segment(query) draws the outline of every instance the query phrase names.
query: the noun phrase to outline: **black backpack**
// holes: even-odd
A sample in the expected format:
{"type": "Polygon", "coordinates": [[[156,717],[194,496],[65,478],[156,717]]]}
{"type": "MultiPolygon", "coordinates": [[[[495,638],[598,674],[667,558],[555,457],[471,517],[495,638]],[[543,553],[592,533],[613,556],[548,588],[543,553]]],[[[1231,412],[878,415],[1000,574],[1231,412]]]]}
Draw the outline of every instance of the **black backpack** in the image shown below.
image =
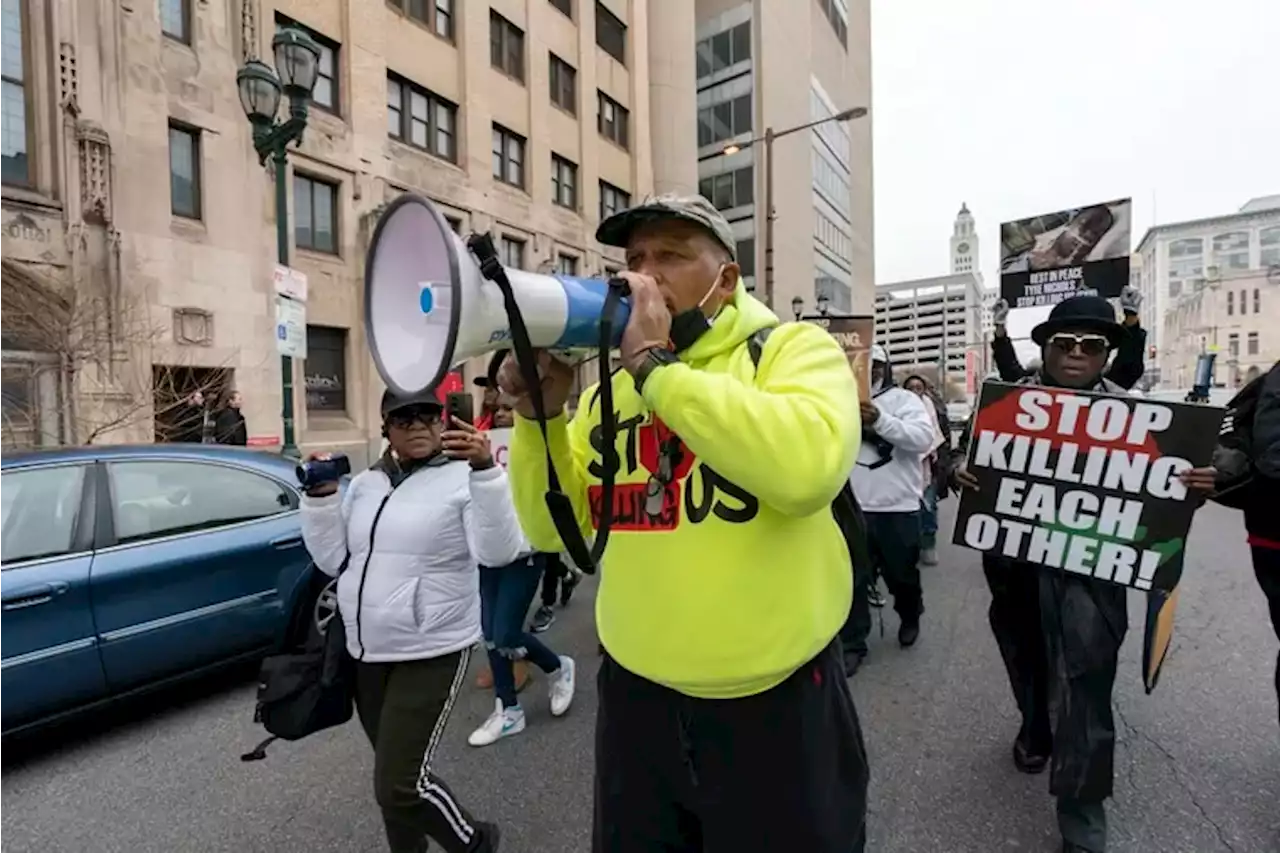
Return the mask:
{"type": "MultiPolygon", "coordinates": [[[[832,503],[832,513],[839,528],[844,536],[855,572],[861,567],[865,570],[871,563],[866,520],[854,493],[848,478],[832,503]]],[[[755,332],[748,340],[748,349],[754,366],[758,368],[768,336],[772,331],[772,326],[755,332]]]]}
{"type": "Polygon", "coordinates": [[[354,704],[355,665],[347,650],[345,627],[336,606],[336,580],[348,565],[345,560],[334,579],[324,575],[314,564],[310,565],[306,602],[312,602],[333,590],[334,612],[322,629],[315,621],[314,604],[300,608],[289,628],[286,652],[266,657],[261,666],[253,721],[262,725],[270,736],[240,758],[244,761],[254,761],[266,758],[266,747],[277,739],[293,741],[322,730],[346,723],[353,716],[354,704]]]}
{"type": "Polygon", "coordinates": [[[1216,488],[1210,499],[1219,504],[1233,509],[1244,509],[1249,500],[1252,484],[1257,474],[1255,459],[1253,431],[1257,405],[1267,374],[1262,374],[1245,385],[1228,403],[1220,431],[1218,445],[1213,454],[1213,465],[1218,471],[1216,488]]]}

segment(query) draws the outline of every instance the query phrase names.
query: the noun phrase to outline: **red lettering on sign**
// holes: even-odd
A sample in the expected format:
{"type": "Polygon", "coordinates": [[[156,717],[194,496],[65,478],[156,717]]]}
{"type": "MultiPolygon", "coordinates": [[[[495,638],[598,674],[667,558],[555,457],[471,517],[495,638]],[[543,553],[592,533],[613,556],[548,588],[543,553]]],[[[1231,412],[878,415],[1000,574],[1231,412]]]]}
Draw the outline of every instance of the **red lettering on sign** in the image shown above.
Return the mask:
{"type": "MultiPolygon", "coordinates": [[[[681,483],[673,482],[666,487],[661,512],[651,516],[646,510],[646,483],[634,483],[618,484],[614,487],[611,516],[612,522],[611,529],[619,531],[672,531],[678,526],[680,519],[680,509],[681,483]]],[[[603,486],[593,485],[587,489],[593,529],[599,529],[603,505],[603,486]]]]}

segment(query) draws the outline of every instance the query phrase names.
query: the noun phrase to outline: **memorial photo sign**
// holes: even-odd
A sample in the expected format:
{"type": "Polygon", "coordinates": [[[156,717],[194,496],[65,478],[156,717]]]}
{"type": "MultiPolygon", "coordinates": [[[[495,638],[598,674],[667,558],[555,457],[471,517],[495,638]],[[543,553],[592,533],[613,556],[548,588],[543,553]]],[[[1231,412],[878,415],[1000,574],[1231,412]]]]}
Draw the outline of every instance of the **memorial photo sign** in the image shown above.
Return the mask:
{"type": "Polygon", "coordinates": [[[804,319],[822,327],[841,345],[858,382],[860,399],[864,401],[870,400],[870,354],[874,332],[874,317],[859,315],[823,315],[804,319]]]}
{"type": "Polygon", "coordinates": [[[1129,280],[1132,204],[1130,198],[1063,210],[1001,224],[1001,295],[1012,308],[1050,306],[1076,295],[1099,295],[1105,298],[1117,298],[1129,280]]]}

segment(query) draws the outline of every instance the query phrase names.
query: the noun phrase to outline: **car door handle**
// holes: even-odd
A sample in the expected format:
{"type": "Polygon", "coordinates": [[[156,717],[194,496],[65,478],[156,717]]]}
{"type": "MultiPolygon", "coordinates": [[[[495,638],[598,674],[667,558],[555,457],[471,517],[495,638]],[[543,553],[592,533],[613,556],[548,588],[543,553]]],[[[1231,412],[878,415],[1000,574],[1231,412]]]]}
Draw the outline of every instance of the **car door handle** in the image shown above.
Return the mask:
{"type": "Polygon", "coordinates": [[[271,546],[277,550],[286,550],[302,546],[303,542],[301,534],[291,534],[271,540],[271,546]]]}
{"type": "Polygon", "coordinates": [[[2,607],[4,611],[17,610],[36,606],[50,602],[56,597],[68,591],[69,585],[64,582],[56,582],[31,588],[12,596],[3,598],[2,607]]]}

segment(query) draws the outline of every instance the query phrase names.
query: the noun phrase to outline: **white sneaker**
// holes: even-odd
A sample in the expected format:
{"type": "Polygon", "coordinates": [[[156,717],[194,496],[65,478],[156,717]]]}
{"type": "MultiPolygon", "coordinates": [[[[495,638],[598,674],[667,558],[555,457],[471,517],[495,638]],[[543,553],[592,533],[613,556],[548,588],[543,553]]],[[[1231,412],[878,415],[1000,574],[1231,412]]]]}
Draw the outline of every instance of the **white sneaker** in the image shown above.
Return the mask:
{"type": "Polygon", "coordinates": [[[519,706],[504,708],[500,700],[496,700],[494,711],[485,722],[468,737],[469,744],[476,747],[490,745],[505,737],[523,732],[526,726],[524,710],[519,706]]]}
{"type": "Polygon", "coordinates": [[[560,655],[560,668],[550,678],[550,705],[552,715],[558,717],[564,715],[568,710],[573,700],[576,688],[576,665],[574,660],[568,656],[560,655]]]}
{"type": "Polygon", "coordinates": [[[930,566],[934,566],[938,564],[938,554],[936,549],[930,548],[921,550],[920,561],[922,565],[930,566]]]}

